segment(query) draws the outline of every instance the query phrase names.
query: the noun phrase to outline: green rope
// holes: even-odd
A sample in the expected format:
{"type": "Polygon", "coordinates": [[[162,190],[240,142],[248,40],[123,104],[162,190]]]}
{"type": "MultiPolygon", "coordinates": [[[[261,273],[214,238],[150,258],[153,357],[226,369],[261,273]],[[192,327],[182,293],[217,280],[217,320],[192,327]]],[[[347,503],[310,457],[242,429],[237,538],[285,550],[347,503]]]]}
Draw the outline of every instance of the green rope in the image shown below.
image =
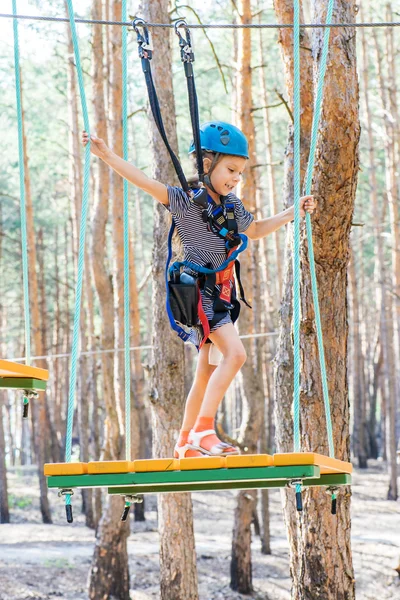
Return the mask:
{"type": "MultiPolygon", "coordinates": [[[[131,429],[130,424],[131,420],[130,383],[130,321],[129,302],[130,298],[129,279],[129,221],[128,198],[128,182],[124,177],[123,182],[123,208],[124,238],[124,355],[125,385],[125,446],[126,460],[131,460],[131,429]]],[[[127,30],[125,26],[122,29],[122,117],[123,139],[123,158],[128,161],[128,127],[127,123],[128,103],[127,64],[127,30]]],[[[127,1],[122,0],[122,20],[125,21],[127,17],[127,1]]]]}
{"type": "MultiPolygon", "coordinates": [[[[295,0],[294,23],[294,123],[295,130],[294,137],[294,202],[295,208],[294,231],[294,283],[293,288],[294,318],[294,395],[293,399],[294,409],[294,452],[300,452],[300,300],[300,177],[300,13],[299,0],[295,0]]],[[[334,447],[327,379],[319,305],[318,292],[313,249],[311,220],[310,215],[306,212],[306,222],[310,267],[320,363],[327,428],[329,449],[329,455],[334,458],[334,447]]],[[[329,45],[330,30],[329,26],[332,22],[333,0],[329,0],[326,21],[327,27],[324,31],[323,47],[319,71],[313,116],[312,133],[306,176],[305,194],[309,195],[311,191],[312,177],[315,159],[319,123],[322,105],[324,83],[329,45]]]]}
{"type": "MultiPolygon", "coordinates": [[[[85,148],[85,155],[83,188],[79,240],[78,263],[77,278],[75,292],[75,302],[73,335],[71,356],[70,379],[67,419],[66,442],[66,462],[71,462],[73,420],[78,358],[79,340],[81,309],[82,289],[84,269],[85,245],[86,229],[89,198],[90,166],[90,141],[85,148]]],[[[85,130],[90,134],[89,121],[80,57],[79,46],[74,17],[74,13],[72,0],[67,0],[69,17],[80,93],[84,125],[85,130]]],[[[65,504],[69,506],[71,497],[69,493],[65,497],[65,504]]]]}
{"type": "MultiPolygon", "coordinates": [[[[21,231],[22,262],[23,278],[24,314],[25,340],[26,365],[30,365],[31,361],[30,315],[29,292],[28,253],[25,190],[24,150],[23,147],[23,130],[21,88],[19,47],[18,30],[18,20],[14,18],[13,22],[14,44],[14,60],[16,91],[16,96],[18,127],[19,176],[20,192],[20,209],[21,231]]],[[[12,5],[13,15],[17,15],[17,7],[16,0],[12,0],[12,5]]]]}

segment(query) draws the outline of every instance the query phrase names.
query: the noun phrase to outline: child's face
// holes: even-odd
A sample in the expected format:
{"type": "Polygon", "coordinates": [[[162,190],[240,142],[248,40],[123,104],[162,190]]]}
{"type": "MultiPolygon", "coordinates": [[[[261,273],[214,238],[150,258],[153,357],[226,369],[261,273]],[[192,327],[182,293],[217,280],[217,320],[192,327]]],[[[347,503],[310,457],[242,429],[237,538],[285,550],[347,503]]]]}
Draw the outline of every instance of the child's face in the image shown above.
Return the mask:
{"type": "Polygon", "coordinates": [[[224,196],[233,191],[240,181],[247,162],[245,158],[236,156],[226,155],[219,161],[213,170],[211,176],[211,181],[213,186],[218,194],[224,196]]]}

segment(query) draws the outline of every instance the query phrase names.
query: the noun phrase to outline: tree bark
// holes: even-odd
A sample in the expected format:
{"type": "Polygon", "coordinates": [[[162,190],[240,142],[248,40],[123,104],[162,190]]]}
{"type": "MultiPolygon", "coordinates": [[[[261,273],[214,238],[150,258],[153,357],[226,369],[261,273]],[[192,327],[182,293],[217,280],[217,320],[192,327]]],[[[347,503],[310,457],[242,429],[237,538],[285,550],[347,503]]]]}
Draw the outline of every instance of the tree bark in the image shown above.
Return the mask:
{"type": "Polygon", "coordinates": [[[3,406],[5,397],[5,393],[2,389],[0,392],[0,524],[10,523],[8,496],[7,474],[5,456],[5,441],[3,419],[3,413],[4,415],[3,406]]]}
{"type": "MultiPolygon", "coordinates": [[[[346,277],[349,254],[349,235],[353,211],[358,167],[358,143],[359,139],[358,96],[355,49],[355,32],[350,29],[333,29],[331,33],[330,54],[325,83],[324,102],[320,125],[314,176],[313,192],[319,200],[319,209],[314,220],[314,246],[331,404],[336,457],[347,460],[349,456],[349,412],[346,365],[347,329],[346,277]]],[[[304,493],[304,510],[295,523],[293,512],[293,495],[285,495],[285,516],[289,533],[293,582],[292,597],[297,600],[310,599],[341,600],[354,598],[354,579],[350,547],[350,529],[349,492],[341,494],[337,518],[331,517],[328,499],[323,490],[313,489],[304,493]]],[[[306,245],[303,234],[301,296],[301,358],[302,366],[301,389],[301,446],[304,451],[327,453],[326,434],[320,423],[324,421],[319,364],[306,245]]],[[[290,341],[292,268],[290,262],[286,270],[284,300],[281,310],[281,329],[276,363],[277,437],[279,451],[291,451],[292,442],[291,419],[293,359],[290,341]]],[[[355,3],[338,0],[334,10],[333,22],[354,22],[355,3]]],[[[303,64],[311,66],[311,57],[320,58],[322,45],[321,32],[315,31],[311,54],[304,57],[303,64]]],[[[318,0],[314,5],[313,22],[324,22],[326,5],[318,0]]],[[[292,30],[282,33],[282,48],[285,57],[291,52],[292,30]]],[[[304,87],[311,93],[311,78],[302,79],[302,115],[313,104],[304,100],[304,87]]],[[[310,126],[302,122],[303,132],[302,159],[305,160],[310,126]]],[[[291,163],[287,165],[286,186],[287,193],[293,194],[291,163]]],[[[293,84],[293,72],[289,69],[285,72],[290,98],[293,84]]],[[[275,0],[275,7],[283,6],[287,17],[288,2],[275,0]]],[[[303,32],[302,47],[304,52],[310,45],[303,32]]],[[[290,20],[294,16],[290,7],[290,20]]]]}
{"type": "MultiPolygon", "coordinates": [[[[164,207],[157,203],[155,210],[153,260],[153,362],[151,370],[151,399],[153,426],[153,456],[158,457],[172,456],[174,446],[181,423],[184,400],[184,346],[170,328],[165,309],[165,293],[164,272],[167,253],[166,241],[170,219],[164,207]]],[[[160,588],[162,600],[198,600],[196,562],[194,540],[191,494],[160,494],[158,498],[160,545],[160,588]]],[[[173,148],[177,148],[175,105],[173,93],[170,37],[156,28],[152,33],[155,55],[163,60],[153,61],[152,71],[167,134],[173,148]]],[[[172,184],[177,180],[166,150],[151,117],[151,138],[155,179],[172,184]]],[[[143,18],[150,22],[169,22],[168,0],[156,0],[142,5],[143,18]]]]}
{"type": "MultiPolygon", "coordinates": [[[[21,71],[21,102],[24,158],[26,215],[27,231],[29,288],[31,319],[32,347],[35,354],[42,357],[45,353],[42,335],[42,327],[39,303],[39,291],[37,271],[37,258],[32,198],[27,143],[25,128],[25,113],[23,105],[23,88],[21,71]]],[[[49,453],[48,448],[48,422],[46,408],[45,392],[40,392],[37,399],[32,404],[32,414],[36,425],[34,442],[36,447],[40,492],[40,507],[43,523],[52,523],[51,513],[48,498],[46,478],[43,473],[43,466],[49,453]]],[[[42,368],[46,368],[45,360],[40,360],[35,364],[42,368]]]]}
{"type": "MultiPolygon", "coordinates": [[[[89,575],[89,598],[93,600],[106,599],[113,596],[119,600],[129,600],[129,574],[127,544],[129,533],[129,519],[125,523],[120,520],[124,504],[123,498],[110,496],[108,500],[98,527],[96,543],[89,575]]],[[[105,349],[113,349],[115,343],[114,322],[114,293],[112,279],[106,268],[108,264],[106,234],[109,206],[109,169],[102,161],[98,161],[98,175],[96,185],[96,205],[93,223],[93,237],[92,254],[93,274],[100,305],[100,311],[102,319],[101,346],[105,349]]],[[[123,424],[120,410],[116,410],[116,400],[118,405],[121,398],[116,398],[114,384],[114,353],[102,353],[103,388],[106,411],[103,460],[118,460],[123,450],[121,431],[123,424]]],[[[97,135],[107,141],[107,132],[105,116],[105,97],[102,74],[104,51],[101,26],[95,25],[93,29],[93,62],[94,66],[93,89],[94,107],[97,135]]],[[[101,4],[93,0],[92,9],[93,20],[101,19],[101,4]]],[[[116,1],[112,17],[116,20],[121,19],[120,3],[116,1]]]]}
{"type": "MultiPolygon", "coordinates": [[[[238,79],[237,83],[238,95],[238,126],[246,136],[249,143],[249,163],[244,174],[239,193],[247,210],[255,214],[257,210],[256,198],[257,194],[256,171],[253,167],[256,163],[255,152],[255,130],[252,112],[251,29],[239,29],[238,38],[238,79]]],[[[241,371],[243,380],[242,393],[242,421],[238,440],[247,447],[250,454],[257,452],[261,429],[264,400],[262,370],[258,364],[260,355],[259,348],[260,341],[251,340],[246,344],[247,360],[241,371]]],[[[232,541],[231,570],[231,588],[247,595],[253,591],[252,579],[251,548],[251,525],[257,499],[257,490],[238,492],[232,541]]],[[[243,305],[239,322],[240,332],[248,334],[255,331],[256,316],[261,312],[261,306],[257,306],[260,295],[260,281],[257,275],[256,257],[259,244],[253,242],[241,259],[242,282],[253,305],[253,312],[243,305]]],[[[241,24],[249,24],[252,20],[250,0],[240,0],[237,5],[241,24]]]]}
{"type": "Polygon", "coordinates": [[[353,435],[354,453],[356,457],[357,455],[359,468],[367,468],[367,455],[368,457],[366,434],[365,391],[364,368],[364,360],[361,339],[360,327],[361,325],[360,305],[358,295],[357,281],[355,259],[355,252],[352,248],[350,252],[351,256],[348,269],[351,324],[351,336],[352,340],[351,347],[351,375],[353,387],[354,420],[353,427],[353,435]]]}

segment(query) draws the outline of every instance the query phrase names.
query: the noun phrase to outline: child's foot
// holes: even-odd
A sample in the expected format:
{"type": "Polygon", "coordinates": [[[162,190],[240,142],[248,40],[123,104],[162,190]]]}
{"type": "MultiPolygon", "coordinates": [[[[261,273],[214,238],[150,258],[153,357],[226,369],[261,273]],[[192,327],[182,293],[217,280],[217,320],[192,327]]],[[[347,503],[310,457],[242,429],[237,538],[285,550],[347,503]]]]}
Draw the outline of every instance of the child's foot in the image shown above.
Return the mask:
{"type": "Polygon", "coordinates": [[[193,449],[192,445],[188,442],[189,431],[181,430],[179,436],[177,443],[174,450],[174,458],[183,458],[202,457],[205,455],[197,450],[193,449]]]}
{"type": "Polygon", "coordinates": [[[177,459],[186,458],[203,457],[205,456],[202,452],[195,449],[194,450],[192,445],[188,443],[184,444],[185,445],[180,446],[177,444],[175,445],[174,454],[174,458],[179,458],[177,459]]]}
{"type": "Polygon", "coordinates": [[[210,456],[223,456],[239,454],[238,450],[233,446],[219,440],[214,429],[209,429],[204,431],[197,431],[192,430],[189,435],[189,445],[193,448],[195,448],[199,451],[210,456]]]}

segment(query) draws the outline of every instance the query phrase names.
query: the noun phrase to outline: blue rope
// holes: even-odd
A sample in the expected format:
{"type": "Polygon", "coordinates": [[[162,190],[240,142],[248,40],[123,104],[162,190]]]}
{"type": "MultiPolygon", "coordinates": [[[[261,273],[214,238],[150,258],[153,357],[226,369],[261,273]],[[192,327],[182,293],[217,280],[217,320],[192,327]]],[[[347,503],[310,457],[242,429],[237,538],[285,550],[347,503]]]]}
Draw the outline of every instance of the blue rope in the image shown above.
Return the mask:
{"type": "MultiPolygon", "coordinates": [[[[24,160],[23,137],[22,105],[21,92],[20,65],[18,29],[18,19],[13,19],[14,47],[14,60],[16,91],[16,96],[18,127],[19,176],[20,194],[21,245],[22,251],[23,286],[24,308],[25,346],[26,364],[30,366],[31,360],[30,316],[29,293],[28,251],[27,240],[26,205],[25,196],[25,179],[24,160]]],[[[17,15],[17,7],[16,0],[12,0],[12,5],[13,15],[17,15]]]]}
{"type": "MultiPolygon", "coordinates": [[[[293,293],[294,313],[294,452],[300,452],[300,284],[299,280],[300,270],[300,228],[299,211],[300,189],[300,22],[300,15],[299,0],[295,0],[294,27],[294,121],[295,125],[294,158],[294,197],[295,209],[294,232],[294,289],[293,293]]],[[[329,447],[329,455],[334,458],[334,445],[324,352],[323,339],[320,315],[318,293],[312,237],[311,216],[306,212],[306,224],[311,278],[319,354],[329,447]]],[[[306,175],[305,194],[309,196],[311,192],[312,178],[314,166],[319,124],[322,106],[324,83],[329,46],[330,29],[328,26],[324,31],[323,47],[318,78],[313,117],[311,143],[306,175]]],[[[329,0],[327,12],[326,23],[331,25],[334,0],[329,0]]]]}
{"type": "MultiPolygon", "coordinates": [[[[325,409],[329,451],[329,456],[334,458],[335,454],[329,395],[327,379],[323,338],[319,305],[318,291],[315,264],[312,235],[312,227],[310,214],[306,213],[306,225],[308,244],[308,250],[315,317],[321,374],[324,403],[325,409]]],[[[318,78],[318,83],[313,116],[312,130],[309,159],[307,167],[306,177],[305,194],[308,195],[311,193],[312,177],[314,166],[319,123],[322,106],[324,83],[327,61],[329,47],[330,27],[324,28],[324,36],[322,53],[318,78]]],[[[333,10],[334,0],[329,0],[326,20],[326,24],[331,24],[333,10]]]]}
{"type": "MultiPolygon", "coordinates": [[[[124,230],[124,349],[125,391],[125,444],[126,460],[131,461],[131,418],[130,383],[131,374],[130,371],[130,317],[129,306],[130,302],[129,273],[129,220],[128,197],[128,182],[124,177],[123,182],[123,224],[124,230]]],[[[127,62],[127,30],[125,26],[122,29],[122,116],[123,138],[123,158],[128,161],[128,127],[127,123],[128,101],[127,62]]],[[[126,0],[122,0],[122,20],[126,22],[127,14],[127,4],[126,0]]]]}
{"type": "MultiPolygon", "coordinates": [[[[84,272],[85,242],[89,194],[90,170],[90,141],[85,148],[85,156],[83,186],[82,204],[80,225],[77,280],[76,282],[74,319],[70,374],[70,382],[68,402],[66,439],[66,462],[71,462],[72,446],[72,438],[75,392],[76,386],[79,340],[83,276],[84,272]]],[[[72,0],[67,0],[69,17],[80,93],[84,125],[85,130],[90,134],[89,120],[80,57],[79,46],[74,16],[72,0]]],[[[65,504],[69,506],[71,497],[69,493],[65,497],[65,504]]]]}

